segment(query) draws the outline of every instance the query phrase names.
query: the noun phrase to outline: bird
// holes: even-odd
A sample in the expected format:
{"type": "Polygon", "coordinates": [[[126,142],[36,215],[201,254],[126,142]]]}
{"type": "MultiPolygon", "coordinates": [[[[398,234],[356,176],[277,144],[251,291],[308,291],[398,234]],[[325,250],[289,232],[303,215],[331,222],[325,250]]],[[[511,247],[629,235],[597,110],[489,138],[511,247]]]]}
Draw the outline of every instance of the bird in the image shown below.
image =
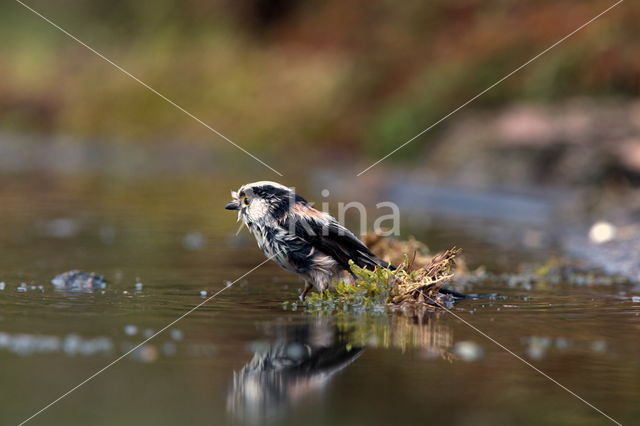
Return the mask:
{"type": "Polygon", "coordinates": [[[291,188],[272,181],[259,181],[243,185],[236,191],[231,192],[232,200],[225,205],[226,210],[238,211],[238,220],[244,224],[255,238],[259,247],[267,257],[284,269],[297,275],[304,280],[304,286],[299,297],[302,302],[310,290],[314,288],[320,292],[326,291],[341,279],[349,281],[355,278],[350,267],[349,261],[360,267],[371,270],[377,267],[395,269],[392,265],[377,256],[349,230],[328,213],[316,209],[308,202],[291,188]]]}

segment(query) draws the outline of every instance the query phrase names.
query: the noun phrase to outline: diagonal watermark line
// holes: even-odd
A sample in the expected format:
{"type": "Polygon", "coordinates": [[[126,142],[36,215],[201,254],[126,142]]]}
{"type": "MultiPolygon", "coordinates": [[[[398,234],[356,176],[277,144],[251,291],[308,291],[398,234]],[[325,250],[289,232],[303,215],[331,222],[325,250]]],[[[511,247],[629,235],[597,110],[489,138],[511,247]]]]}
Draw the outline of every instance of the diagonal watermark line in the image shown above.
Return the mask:
{"type": "Polygon", "coordinates": [[[279,171],[270,166],[259,158],[251,153],[205,122],[152,87],[114,62],[98,51],[85,43],[78,38],[67,31],[39,12],[20,0],[14,0],[18,3],[51,25],[99,57],[110,64],[123,73],[144,87],[148,90],[161,98],[194,120],[234,146],[241,151],[272,171],[278,175],[283,176],[279,171]]]}
{"type": "Polygon", "coordinates": [[[360,176],[383,161],[439,124],[501,83],[527,66],[554,48],[568,39],[623,2],[625,0],[620,0],[615,3],[573,31],[562,38],[503,77],[461,105],[450,112],[410,139],[405,142],[371,165],[356,175],[360,176]]]}
{"type": "Polygon", "coordinates": [[[590,407],[617,425],[622,426],[622,424],[614,419],[598,408],[574,392],[570,389],[563,385],[541,370],[509,349],[505,346],[469,322],[432,298],[420,291],[423,296],[465,324],[516,358],[564,390],[590,407]]]}
{"type": "Polygon", "coordinates": [[[158,331],[148,338],[144,340],[134,347],[102,368],[91,375],[77,385],[72,388],[21,422],[18,426],[21,426],[28,422],[73,392],[99,375],[126,357],[139,348],[183,319],[233,285],[272,259],[274,257],[270,257],[265,260],[229,284],[227,284],[215,293],[197,305],[192,308],[176,319],[166,325],[158,331]]]}

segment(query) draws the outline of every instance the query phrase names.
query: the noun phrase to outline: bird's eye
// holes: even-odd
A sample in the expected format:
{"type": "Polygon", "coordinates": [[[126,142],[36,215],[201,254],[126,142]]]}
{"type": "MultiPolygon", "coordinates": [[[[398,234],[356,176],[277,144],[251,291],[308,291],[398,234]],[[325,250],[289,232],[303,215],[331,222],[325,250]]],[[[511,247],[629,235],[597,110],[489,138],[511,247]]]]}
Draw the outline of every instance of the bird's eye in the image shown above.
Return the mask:
{"type": "Polygon", "coordinates": [[[242,202],[242,203],[244,206],[248,206],[249,204],[249,197],[245,197],[247,196],[243,197],[242,202]]]}

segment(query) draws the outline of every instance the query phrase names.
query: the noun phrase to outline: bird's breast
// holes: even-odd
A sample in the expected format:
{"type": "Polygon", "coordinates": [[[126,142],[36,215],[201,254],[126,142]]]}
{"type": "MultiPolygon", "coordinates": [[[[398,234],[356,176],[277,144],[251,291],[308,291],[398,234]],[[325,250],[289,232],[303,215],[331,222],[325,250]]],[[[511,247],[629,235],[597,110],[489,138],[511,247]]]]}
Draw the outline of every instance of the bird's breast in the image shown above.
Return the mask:
{"type": "Polygon", "coordinates": [[[291,272],[298,273],[305,273],[311,262],[310,254],[312,249],[311,246],[297,239],[290,237],[285,230],[267,226],[259,226],[254,224],[248,228],[254,236],[258,245],[267,257],[272,259],[283,268],[291,272]]]}

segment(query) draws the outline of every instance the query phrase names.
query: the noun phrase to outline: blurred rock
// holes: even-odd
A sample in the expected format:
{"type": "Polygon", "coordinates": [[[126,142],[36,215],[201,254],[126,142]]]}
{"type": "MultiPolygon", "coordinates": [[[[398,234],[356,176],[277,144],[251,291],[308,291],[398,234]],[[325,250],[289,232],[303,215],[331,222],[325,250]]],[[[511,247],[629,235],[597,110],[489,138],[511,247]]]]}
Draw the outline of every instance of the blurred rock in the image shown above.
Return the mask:
{"type": "Polygon", "coordinates": [[[51,282],[56,288],[61,289],[75,291],[91,291],[97,289],[102,289],[106,288],[106,282],[103,277],[93,273],[88,273],[77,270],[72,270],[58,275],[51,280],[51,282]]]}
{"type": "Polygon", "coordinates": [[[505,108],[499,113],[468,112],[450,123],[448,129],[434,144],[430,144],[425,154],[429,172],[439,179],[445,178],[450,183],[463,183],[477,187],[505,188],[532,187],[551,184],[559,186],[606,184],[612,179],[640,174],[640,148],[638,123],[640,114],[640,101],[622,102],[609,102],[601,100],[573,99],[557,105],[534,106],[530,105],[515,105],[505,108]]]}

